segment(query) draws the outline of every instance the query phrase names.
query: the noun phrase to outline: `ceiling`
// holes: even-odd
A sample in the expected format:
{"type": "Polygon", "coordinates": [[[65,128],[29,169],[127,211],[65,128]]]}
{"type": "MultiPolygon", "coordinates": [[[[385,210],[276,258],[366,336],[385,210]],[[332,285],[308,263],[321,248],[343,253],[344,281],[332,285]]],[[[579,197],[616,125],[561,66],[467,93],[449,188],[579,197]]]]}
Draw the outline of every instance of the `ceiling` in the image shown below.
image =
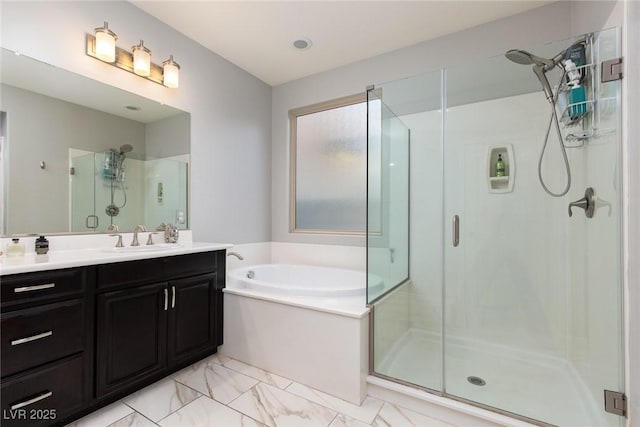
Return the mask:
{"type": "Polygon", "coordinates": [[[176,0],[172,1],[132,1],[136,6],[270,85],[274,86],[381,54],[545,5],[550,1],[533,0],[489,1],[288,1],[195,1],[176,0]],[[294,40],[307,38],[313,43],[309,49],[298,50],[292,46],[294,40]]]}

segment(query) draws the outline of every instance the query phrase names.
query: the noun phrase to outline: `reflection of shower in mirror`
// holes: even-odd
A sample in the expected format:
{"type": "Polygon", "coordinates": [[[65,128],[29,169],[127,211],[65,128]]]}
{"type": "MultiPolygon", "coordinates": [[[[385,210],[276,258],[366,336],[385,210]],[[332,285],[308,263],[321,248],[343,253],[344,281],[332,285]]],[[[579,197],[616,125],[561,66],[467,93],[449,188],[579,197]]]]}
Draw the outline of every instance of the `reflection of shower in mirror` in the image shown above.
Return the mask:
{"type": "Polygon", "coordinates": [[[119,182],[124,181],[124,161],[127,153],[133,150],[133,147],[129,144],[124,144],[118,149],[111,148],[105,152],[105,158],[103,164],[103,178],[107,180],[114,180],[119,182]]]}
{"type": "Polygon", "coordinates": [[[125,186],[124,161],[126,157],[126,153],[131,152],[134,148],[129,144],[124,144],[118,149],[113,148],[106,151],[103,166],[102,175],[106,182],[111,188],[110,204],[105,209],[106,214],[111,218],[111,226],[113,226],[113,218],[119,214],[119,210],[126,206],[127,198],[125,186]],[[124,199],[122,205],[118,206],[115,202],[115,191],[119,186],[122,190],[124,199]]]}

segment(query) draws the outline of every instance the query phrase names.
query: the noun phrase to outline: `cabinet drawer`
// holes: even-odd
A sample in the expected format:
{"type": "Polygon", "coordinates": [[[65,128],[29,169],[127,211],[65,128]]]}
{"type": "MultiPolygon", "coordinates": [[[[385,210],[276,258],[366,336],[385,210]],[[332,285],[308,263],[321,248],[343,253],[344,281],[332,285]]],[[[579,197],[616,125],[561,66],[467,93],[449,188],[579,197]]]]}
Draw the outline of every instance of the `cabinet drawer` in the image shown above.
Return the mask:
{"type": "Polygon", "coordinates": [[[84,292],[86,284],[86,269],[82,268],[54,270],[42,272],[28,273],[4,276],[1,279],[0,291],[2,308],[21,303],[40,302],[58,297],[75,295],[84,292]]]}
{"type": "Polygon", "coordinates": [[[198,253],[174,256],[165,258],[165,272],[167,278],[175,278],[188,276],[192,276],[204,273],[214,272],[216,270],[217,252],[201,252],[203,253],[198,253]]]}
{"type": "Polygon", "coordinates": [[[98,288],[103,289],[149,284],[174,278],[178,278],[212,272],[216,270],[218,252],[203,252],[198,253],[172,256],[100,265],[98,267],[97,280],[98,288]]]}
{"type": "Polygon", "coordinates": [[[84,383],[83,362],[82,356],[78,355],[44,367],[30,371],[22,375],[16,375],[8,381],[3,381],[0,392],[2,404],[2,427],[48,425],[56,422],[74,411],[81,409],[86,400],[84,383]]]}
{"type": "Polygon", "coordinates": [[[84,305],[81,299],[73,300],[3,313],[0,317],[2,335],[1,336],[1,372],[3,377],[58,359],[82,350],[84,345],[84,328],[85,322],[84,305]]]}
{"type": "Polygon", "coordinates": [[[156,282],[162,280],[163,275],[163,258],[153,258],[141,260],[115,263],[99,265],[98,268],[97,278],[98,288],[111,288],[120,286],[137,285],[156,282]]]}

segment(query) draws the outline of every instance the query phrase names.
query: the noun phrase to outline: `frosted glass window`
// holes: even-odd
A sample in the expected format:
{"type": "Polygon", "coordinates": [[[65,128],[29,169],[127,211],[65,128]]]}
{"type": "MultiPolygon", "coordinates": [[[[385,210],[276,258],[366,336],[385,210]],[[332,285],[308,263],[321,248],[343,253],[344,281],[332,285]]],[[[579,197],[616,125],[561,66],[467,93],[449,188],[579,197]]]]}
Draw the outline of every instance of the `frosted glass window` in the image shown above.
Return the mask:
{"type": "Polygon", "coordinates": [[[329,103],[312,107],[291,112],[292,128],[292,194],[296,196],[292,203],[292,231],[363,233],[366,228],[366,103],[363,95],[336,102],[328,109],[329,103]]]}

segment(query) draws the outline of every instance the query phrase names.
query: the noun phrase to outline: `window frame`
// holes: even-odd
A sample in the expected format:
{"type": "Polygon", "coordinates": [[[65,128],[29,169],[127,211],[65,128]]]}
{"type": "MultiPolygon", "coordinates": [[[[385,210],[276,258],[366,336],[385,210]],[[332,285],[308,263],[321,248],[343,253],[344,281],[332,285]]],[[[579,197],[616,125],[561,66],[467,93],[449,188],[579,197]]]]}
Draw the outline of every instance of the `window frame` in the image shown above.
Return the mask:
{"type": "Polygon", "coordinates": [[[314,229],[300,229],[296,228],[296,187],[297,165],[297,121],[298,117],[367,102],[367,92],[360,93],[290,110],[289,113],[289,232],[297,234],[312,234],[362,236],[366,235],[366,224],[365,230],[357,231],[314,229]]]}

